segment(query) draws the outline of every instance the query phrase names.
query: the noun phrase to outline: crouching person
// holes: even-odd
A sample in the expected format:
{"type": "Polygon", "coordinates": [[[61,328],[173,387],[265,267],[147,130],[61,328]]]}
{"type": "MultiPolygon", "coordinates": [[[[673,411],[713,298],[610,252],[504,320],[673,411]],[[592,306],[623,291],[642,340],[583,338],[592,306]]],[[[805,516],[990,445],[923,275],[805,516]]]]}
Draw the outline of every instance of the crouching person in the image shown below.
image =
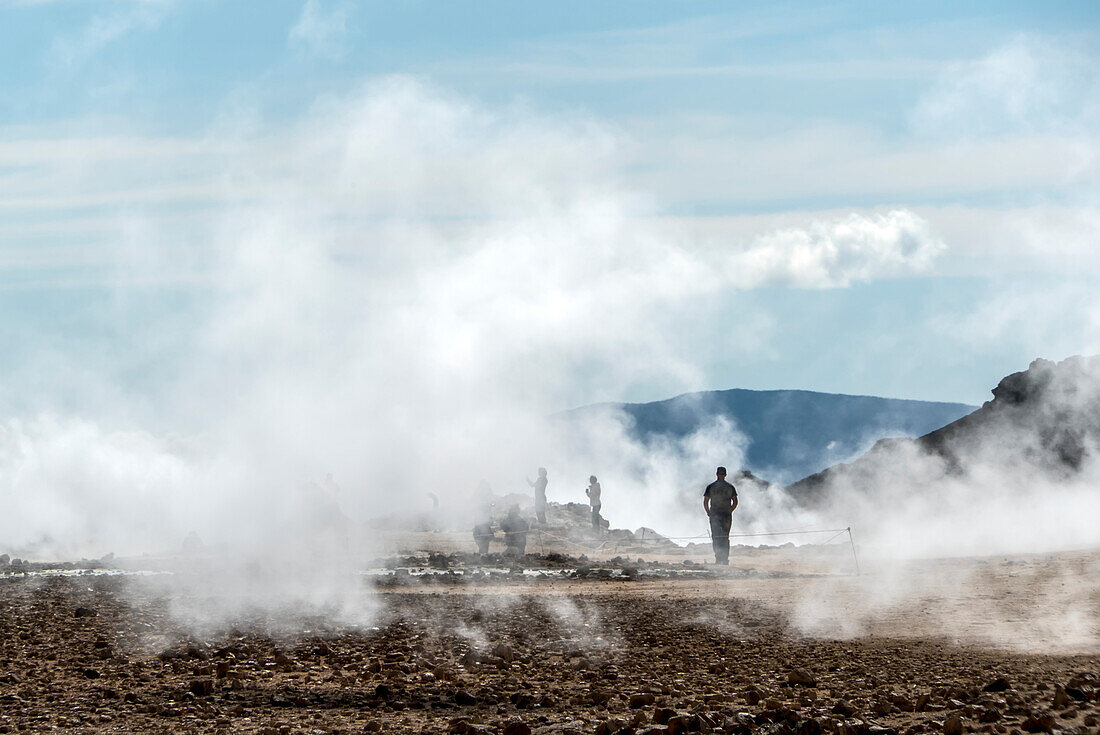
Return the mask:
{"type": "Polygon", "coordinates": [[[475,525],[473,529],[473,537],[477,545],[479,555],[484,556],[488,554],[490,543],[495,537],[491,522],[484,522],[475,525]]]}
{"type": "Polygon", "coordinates": [[[524,557],[528,532],[530,527],[528,522],[521,516],[518,505],[513,505],[504,519],[500,523],[502,530],[505,534],[506,554],[516,557],[524,557]]]}

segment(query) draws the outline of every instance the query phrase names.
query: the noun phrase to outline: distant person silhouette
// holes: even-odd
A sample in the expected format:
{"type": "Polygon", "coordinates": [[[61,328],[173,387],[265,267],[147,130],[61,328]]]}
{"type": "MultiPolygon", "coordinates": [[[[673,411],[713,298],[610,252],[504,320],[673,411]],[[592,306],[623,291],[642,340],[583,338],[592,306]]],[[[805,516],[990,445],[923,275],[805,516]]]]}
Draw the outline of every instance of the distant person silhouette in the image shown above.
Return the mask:
{"type": "Polygon", "coordinates": [[[729,536],[732,524],[732,513],[739,503],[735,487],[726,480],[726,468],[719,466],[716,471],[717,480],[709,485],[704,492],[703,507],[709,517],[712,543],[716,564],[729,565],[729,536]]]}
{"type": "Polygon", "coordinates": [[[504,519],[500,523],[501,529],[505,533],[506,553],[511,556],[518,557],[524,557],[528,531],[530,527],[527,521],[520,514],[519,505],[513,505],[504,519]]]}
{"type": "Polygon", "coordinates": [[[477,506],[477,517],[473,530],[473,535],[478,547],[478,553],[483,556],[488,554],[490,542],[495,538],[492,524],[493,520],[492,516],[493,502],[491,486],[485,479],[479,483],[477,506]]]}
{"type": "Polygon", "coordinates": [[[197,532],[191,530],[183,542],[182,548],[185,553],[196,553],[203,548],[203,543],[197,532]]]}
{"type": "Polygon", "coordinates": [[[323,483],[323,487],[327,495],[335,501],[338,501],[341,494],[341,488],[335,481],[332,472],[326,474],[323,483]]]}
{"type": "Polygon", "coordinates": [[[547,470],[543,466],[538,469],[538,478],[532,482],[528,476],[527,480],[528,484],[535,490],[535,513],[539,524],[546,524],[546,509],[547,505],[546,492],[546,488],[548,483],[547,470]]]}
{"type": "Polygon", "coordinates": [[[589,485],[585,491],[588,497],[591,510],[591,519],[593,529],[599,533],[602,529],[600,519],[600,511],[602,506],[601,495],[601,487],[595,475],[589,477],[589,485]]]}

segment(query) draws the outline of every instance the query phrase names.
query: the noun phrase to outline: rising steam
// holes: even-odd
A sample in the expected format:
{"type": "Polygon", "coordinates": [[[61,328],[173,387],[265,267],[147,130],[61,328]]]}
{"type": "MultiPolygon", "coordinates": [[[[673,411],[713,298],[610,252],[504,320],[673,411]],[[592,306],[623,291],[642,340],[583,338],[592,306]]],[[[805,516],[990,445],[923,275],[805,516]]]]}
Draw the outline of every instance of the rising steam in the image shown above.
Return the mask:
{"type": "MultiPolygon", "coordinates": [[[[697,298],[770,285],[825,289],[926,269],[945,246],[922,219],[905,210],[807,224],[706,250],[646,226],[647,200],[619,174],[630,141],[595,120],[544,118],[519,109],[486,109],[414,80],[399,78],[372,82],[349,98],[321,100],[310,115],[283,129],[221,131],[222,178],[203,193],[218,205],[168,232],[155,219],[134,215],[135,242],[120,243],[113,266],[121,306],[135,304],[135,288],[190,289],[152,346],[101,345],[110,363],[38,378],[66,400],[37,394],[26,414],[7,419],[0,440],[0,541],[10,553],[43,557],[172,551],[191,530],[243,567],[226,573],[226,588],[243,589],[234,579],[264,580],[271,559],[311,558],[309,569],[370,552],[372,539],[360,530],[362,520],[417,508],[429,491],[458,506],[487,477],[499,492],[520,491],[523,476],[541,464],[552,466],[551,500],[579,499],[586,475],[596,471],[604,482],[606,511],[617,526],[657,526],[672,534],[699,531],[698,488],[718,463],[737,466],[746,442],[736,426],[720,420],[675,443],[640,445],[614,414],[586,427],[582,436],[562,437],[545,417],[573,404],[619,398],[658,383],[680,389],[705,387],[682,334],[684,324],[701,324],[697,298]],[[328,472],[339,480],[338,497],[318,496],[316,484],[328,472]],[[317,508],[334,500],[346,520],[316,519],[317,508]],[[136,395],[125,380],[137,371],[152,389],[136,395]]],[[[779,488],[744,498],[743,528],[859,523],[871,545],[928,553],[1016,548],[1048,549],[1053,541],[1097,542],[1096,532],[1082,525],[1085,481],[1055,486],[983,470],[955,481],[933,459],[914,452],[890,459],[908,478],[837,490],[830,505],[807,511],[779,488]],[[1001,531],[1034,514],[1035,490],[1050,501],[1027,537],[1001,531]],[[929,480],[919,492],[910,488],[912,478],[929,480]]],[[[340,606],[343,585],[325,578],[307,596],[340,606]]],[[[279,594],[249,597],[249,604],[299,598],[306,570],[279,594]]],[[[749,344],[757,326],[750,315],[739,326],[749,344]]]]}

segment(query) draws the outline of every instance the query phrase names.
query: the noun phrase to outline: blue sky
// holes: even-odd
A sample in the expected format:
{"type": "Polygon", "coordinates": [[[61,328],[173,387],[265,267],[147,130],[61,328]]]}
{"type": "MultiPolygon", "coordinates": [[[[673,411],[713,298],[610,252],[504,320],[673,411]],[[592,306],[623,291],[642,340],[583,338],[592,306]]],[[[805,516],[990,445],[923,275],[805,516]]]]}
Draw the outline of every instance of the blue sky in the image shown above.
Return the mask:
{"type": "Polygon", "coordinates": [[[1095,3],[732,4],[723,2],[511,3],[156,0],[0,0],[0,341],[0,406],[9,416],[50,410],[181,428],[202,426],[208,405],[187,398],[200,393],[219,402],[248,390],[261,366],[280,366],[266,381],[322,391],[337,359],[365,365],[362,379],[420,395],[449,390],[533,401],[550,409],[606,400],[651,400],[698,388],[790,388],[979,403],[999,378],[1041,357],[1100,352],[1100,63],[1100,10],[1095,3]],[[364,358],[384,346],[402,362],[426,361],[423,375],[396,375],[364,358]]]}

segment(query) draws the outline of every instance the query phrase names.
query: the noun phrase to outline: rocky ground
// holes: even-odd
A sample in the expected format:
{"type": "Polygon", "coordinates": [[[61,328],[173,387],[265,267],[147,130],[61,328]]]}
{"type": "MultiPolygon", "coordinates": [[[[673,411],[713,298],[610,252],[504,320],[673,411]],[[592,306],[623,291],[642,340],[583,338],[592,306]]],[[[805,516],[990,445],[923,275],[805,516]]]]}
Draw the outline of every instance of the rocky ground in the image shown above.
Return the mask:
{"type": "MultiPolygon", "coordinates": [[[[922,616],[938,609],[923,591],[912,604],[891,603],[888,616],[863,620],[858,631],[807,624],[805,605],[790,602],[806,593],[826,604],[825,619],[844,608],[852,619],[868,607],[847,596],[869,584],[826,575],[746,577],[743,571],[664,575],[661,566],[622,562],[608,572],[576,574],[576,560],[554,559],[542,565],[548,573],[471,576],[461,584],[419,584],[399,571],[371,582],[372,619],[358,625],[287,616],[277,622],[243,618],[200,634],[181,620],[166,577],[46,576],[9,575],[0,579],[0,732],[504,733],[579,733],[714,732],[771,735],[966,733],[1100,733],[1100,660],[1094,619],[1085,620],[1077,651],[1039,643],[1029,647],[995,645],[990,637],[959,638],[969,621],[950,628],[922,616]],[[655,575],[622,573],[639,567],[655,575]]],[[[998,615],[1027,627],[1030,602],[997,608],[1002,582],[1015,580],[1017,594],[1028,592],[1033,580],[1007,562],[980,572],[981,585],[965,592],[979,602],[972,624],[998,615]]],[[[1082,610],[1100,612],[1092,587],[1082,610]]],[[[943,614],[964,615],[957,596],[943,614]]]]}

